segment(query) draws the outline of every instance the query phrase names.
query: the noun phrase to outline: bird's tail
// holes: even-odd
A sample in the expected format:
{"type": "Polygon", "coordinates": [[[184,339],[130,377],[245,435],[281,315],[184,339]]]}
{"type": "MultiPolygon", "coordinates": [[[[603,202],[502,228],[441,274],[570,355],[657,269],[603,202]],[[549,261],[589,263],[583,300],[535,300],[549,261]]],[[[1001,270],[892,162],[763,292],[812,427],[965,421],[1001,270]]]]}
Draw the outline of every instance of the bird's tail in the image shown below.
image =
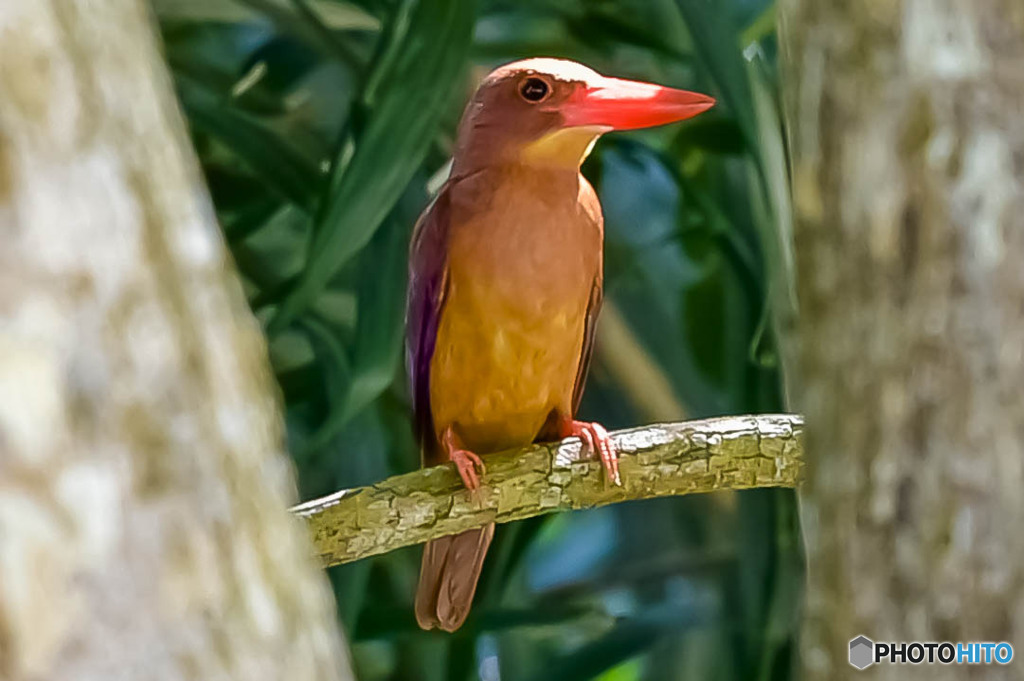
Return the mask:
{"type": "Polygon", "coordinates": [[[487,550],[493,538],[495,527],[493,523],[484,527],[430,541],[425,545],[415,603],[415,612],[418,623],[424,629],[438,628],[451,632],[459,628],[468,615],[487,550]]]}

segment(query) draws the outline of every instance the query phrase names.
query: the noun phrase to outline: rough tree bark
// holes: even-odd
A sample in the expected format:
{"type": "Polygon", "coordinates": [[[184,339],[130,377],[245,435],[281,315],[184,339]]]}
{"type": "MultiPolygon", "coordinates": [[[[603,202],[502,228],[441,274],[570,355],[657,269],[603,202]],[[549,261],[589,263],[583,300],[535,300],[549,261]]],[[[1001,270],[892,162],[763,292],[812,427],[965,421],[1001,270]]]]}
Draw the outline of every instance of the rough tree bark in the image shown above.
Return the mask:
{"type": "MultiPolygon", "coordinates": [[[[810,577],[803,657],[807,679],[860,678],[847,663],[848,640],[861,633],[875,640],[1024,640],[1024,223],[1024,5],[1017,0],[781,0],[786,85],[792,149],[802,342],[803,406],[807,419],[808,477],[803,522],[808,534],[810,577]]],[[[1011,668],[889,666],[873,670],[876,679],[1022,678],[1016,659],[1011,668]]]]}
{"type": "Polygon", "coordinates": [[[139,0],[6,0],[0,3],[0,404],[0,679],[334,679],[351,678],[335,622],[333,597],[317,568],[303,526],[285,511],[295,496],[262,339],[231,269],[158,51],[147,10],[139,0]]]}
{"type": "Polygon", "coordinates": [[[487,456],[482,488],[475,494],[468,492],[451,464],[396,476],[367,487],[346,490],[301,505],[292,510],[308,520],[316,548],[326,566],[348,562],[493,523],[504,523],[548,513],[665,496],[768,487],[795,487],[801,478],[802,418],[793,414],[726,417],[637,428],[613,434],[621,459],[622,486],[609,485],[601,466],[595,459],[581,460],[578,438],[487,456]]]}

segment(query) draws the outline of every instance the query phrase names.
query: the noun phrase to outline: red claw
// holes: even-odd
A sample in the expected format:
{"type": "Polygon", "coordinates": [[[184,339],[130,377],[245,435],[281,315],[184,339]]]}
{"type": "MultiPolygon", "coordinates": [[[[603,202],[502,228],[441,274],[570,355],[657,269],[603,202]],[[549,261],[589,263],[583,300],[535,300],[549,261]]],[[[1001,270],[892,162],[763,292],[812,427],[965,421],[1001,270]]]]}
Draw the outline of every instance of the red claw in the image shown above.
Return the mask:
{"type": "Polygon", "coordinates": [[[591,456],[598,454],[609,478],[616,485],[622,486],[618,464],[618,455],[614,443],[606,429],[601,424],[571,420],[566,420],[562,425],[560,434],[563,438],[572,436],[579,437],[583,446],[591,456]]]}
{"type": "Polygon", "coordinates": [[[485,466],[480,456],[472,452],[462,448],[455,434],[450,427],[444,432],[443,443],[450,459],[454,464],[466,488],[473,492],[480,488],[480,476],[486,472],[485,466]]]}
{"type": "Polygon", "coordinates": [[[482,460],[479,456],[474,453],[467,450],[457,449],[450,452],[450,458],[455,465],[467,489],[474,491],[480,488],[480,475],[484,474],[486,469],[482,460]]]}

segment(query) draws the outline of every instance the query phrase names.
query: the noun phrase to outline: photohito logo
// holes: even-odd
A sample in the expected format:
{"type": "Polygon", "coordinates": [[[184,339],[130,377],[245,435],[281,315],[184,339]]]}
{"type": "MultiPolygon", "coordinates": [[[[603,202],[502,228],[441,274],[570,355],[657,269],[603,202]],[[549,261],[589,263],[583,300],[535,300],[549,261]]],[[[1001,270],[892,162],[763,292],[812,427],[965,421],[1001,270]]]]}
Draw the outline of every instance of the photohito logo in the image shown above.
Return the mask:
{"type": "Polygon", "coordinates": [[[849,646],[849,663],[858,669],[862,670],[874,663],[873,654],[873,641],[861,635],[850,641],[849,646]]]}
{"type": "Polygon", "coordinates": [[[860,671],[875,663],[906,664],[995,664],[1005,665],[1012,661],[1014,652],[1011,644],[1004,642],[874,642],[862,634],[849,641],[849,663],[860,671]]]}

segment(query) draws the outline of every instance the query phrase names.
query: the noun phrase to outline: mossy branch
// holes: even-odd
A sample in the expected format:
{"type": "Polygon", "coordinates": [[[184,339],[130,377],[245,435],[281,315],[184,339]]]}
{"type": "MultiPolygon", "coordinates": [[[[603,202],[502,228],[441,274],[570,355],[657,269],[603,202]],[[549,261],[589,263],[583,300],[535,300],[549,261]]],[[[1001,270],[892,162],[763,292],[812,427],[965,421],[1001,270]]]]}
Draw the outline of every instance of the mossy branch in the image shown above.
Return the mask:
{"type": "Polygon", "coordinates": [[[581,459],[578,439],[487,456],[483,486],[475,497],[465,489],[453,466],[445,465],[396,476],[371,486],[346,490],[296,506],[293,511],[308,521],[318,553],[326,566],[349,562],[495,522],[503,523],[558,511],[594,507],[629,500],[716,491],[769,487],[795,487],[801,477],[803,418],[795,415],[761,415],[710,419],[644,427],[612,433],[621,454],[622,487],[608,485],[599,462],[581,459]]]}

